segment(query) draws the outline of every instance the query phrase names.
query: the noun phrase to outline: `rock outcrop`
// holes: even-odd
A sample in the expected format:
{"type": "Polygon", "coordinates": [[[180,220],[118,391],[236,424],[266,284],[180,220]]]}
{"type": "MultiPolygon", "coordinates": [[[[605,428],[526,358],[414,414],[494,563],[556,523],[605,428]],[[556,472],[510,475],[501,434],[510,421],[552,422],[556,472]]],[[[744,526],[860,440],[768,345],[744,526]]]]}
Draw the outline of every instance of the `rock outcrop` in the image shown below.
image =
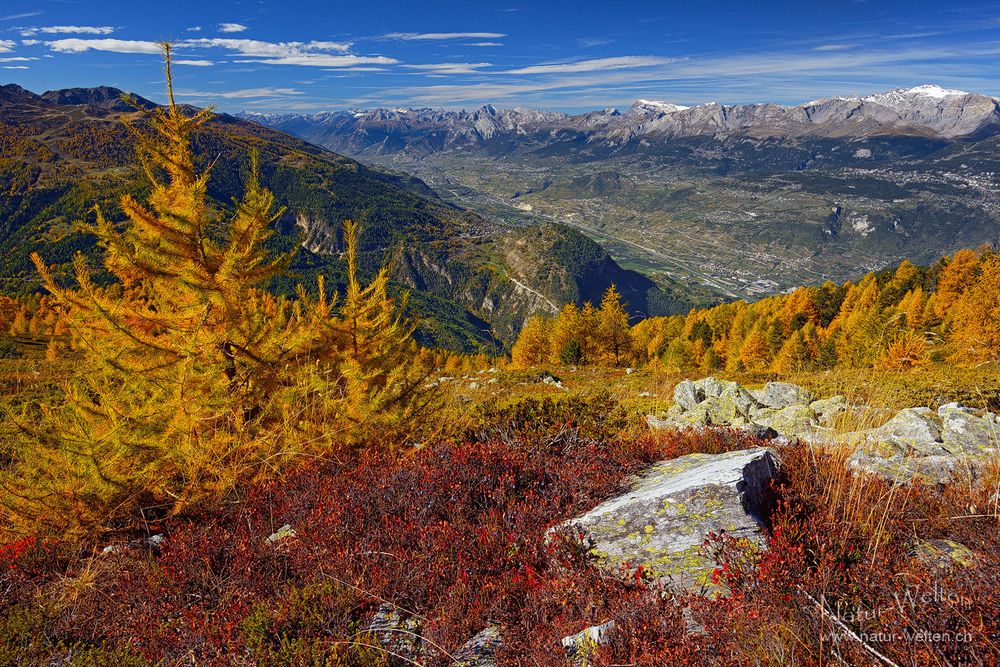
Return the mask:
{"type": "Polygon", "coordinates": [[[835,428],[846,413],[864,411],[864,407],[852,406],[841,395],[817,400],[812,393],[794,384],[773,382],[758,390],[748,390],[736,383],[710,378],[693,381],[685,380],[675,387],[672,406],[661,416],[649,415],[647,421],[652,428],[696,428],[718,426],[741,428],[764,439],[779,438],[778,442],[797,438],[819,445],[841,443],[857,446],[847,464],[856,470],[878,475],[895,482],[905,483],[917,479],[932,483],[943,483],[959,474],[976,476],[983,463],[997,455],[1000,441],[1000,416],[954,403],[943,405],[936,411],[924,406],[901,409],[878,427],[852,432],[838,432],[835,428]]]}
{"type": "Polygon", "coordinates": [[[639,571],[652,582],[675,590],[708,593],[719,593],[710,578],[714,566],[703,553],[704,540],[711,534],[724,534],[762,545],[763,530],[771,510],[771,482],[778,473],[778,462],[774,452],[766,447],[715,455],[693,454],[657,463],[634,479],[628,491],[601,504],[590,511],[553,528],[578,541],[596,560],[599,567],[613,574],[630,576],[639,571]]]}

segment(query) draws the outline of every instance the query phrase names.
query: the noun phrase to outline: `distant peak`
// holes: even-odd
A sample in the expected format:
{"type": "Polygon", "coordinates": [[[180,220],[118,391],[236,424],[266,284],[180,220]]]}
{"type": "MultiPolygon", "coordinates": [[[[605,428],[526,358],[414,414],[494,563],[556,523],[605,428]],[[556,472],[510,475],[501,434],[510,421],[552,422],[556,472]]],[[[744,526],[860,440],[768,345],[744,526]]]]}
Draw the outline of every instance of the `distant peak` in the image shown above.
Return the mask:
{"type": "Polygon", "coordinates": [[[925,84],[901,91],[905,94],[920,95],[937,98],[942,98],[954,96],[962,96],[970,94],[965,91],[953,89],[946,89],[934,84],[925,84]]]}
{"type": "Polygon", "coordinates": [[[633,107],[645,107],[658,109],[666,113],[685,110],[691,107],[679,105],[663,101],[639,99],[634,103],[633,107]]]}

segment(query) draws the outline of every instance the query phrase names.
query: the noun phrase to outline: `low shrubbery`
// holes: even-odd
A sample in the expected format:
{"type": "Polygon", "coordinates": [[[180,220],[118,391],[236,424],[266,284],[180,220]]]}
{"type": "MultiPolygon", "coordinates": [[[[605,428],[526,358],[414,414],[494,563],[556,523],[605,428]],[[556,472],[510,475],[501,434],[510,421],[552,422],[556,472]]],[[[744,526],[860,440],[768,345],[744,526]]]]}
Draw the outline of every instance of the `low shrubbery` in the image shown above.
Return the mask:
{"type": "MultiPolygon", "coordinates": [[[[545,541],[546,528],[591,507],[620,488],[627,476],[652,462],[696,451],[726,451],[760,444],[734,432],[699,434],[656,433],[614,441],[583,435],[532,448],[540,424],[555,424],[559,419],[539,419],[528,431],[512,426],[513,437],[428,446],[403,460],[372,452],[345,466],[313,465],[210,511],[149,527],[167,534],[157,554],[144,547],[83,555],[66,544],[26,541],[2,549],[0,652],[14,664],[37,664],[72,650],[97,655],[127,655],[165,664],[380,664],[385,658],[365,629],[377,606],[387,601],[420,617],[429,642],[450,652],[491,623],[504,628],[499,664],[563,665],[559,639],[595,623],[616,619],[613,643],[594,654],[592,665],[826,664],[836,654],[851,664],[870,664],[873,658],[864,645],[834,626],[833,615],[896,664],[988,664],[997,657],[1000,540],[989,494],[960,487],[901,489],[844,474],[842,457],[797,445],[782,452],[786,471],[767,553],[747,554],[720,538],[705,545],[718,558],[717,578],[732,591],[726,599],[681,599],[693,611],[686,619],[673,599],[650,594],[643,583],[604,576],[573,549],[545,541]],[[961,541],[978,555],[963,567],[937,569],[912,555],[915,537],[961,541]],[[916,631],[963,633],[959,642],[905,637],[916,631]],[[297,535],[271,544],[265,538],[287,522],[297,535]],[[704,634],[687,634],[691,621],[704,626],[704,634]],[[885,642],[889,631],[903,638],[885,642]]],[[[534,405],[512,407],[498,422],[536,411],[534,405]]],[[[444,652],[427,664],[448,665],[444,652]]]]}

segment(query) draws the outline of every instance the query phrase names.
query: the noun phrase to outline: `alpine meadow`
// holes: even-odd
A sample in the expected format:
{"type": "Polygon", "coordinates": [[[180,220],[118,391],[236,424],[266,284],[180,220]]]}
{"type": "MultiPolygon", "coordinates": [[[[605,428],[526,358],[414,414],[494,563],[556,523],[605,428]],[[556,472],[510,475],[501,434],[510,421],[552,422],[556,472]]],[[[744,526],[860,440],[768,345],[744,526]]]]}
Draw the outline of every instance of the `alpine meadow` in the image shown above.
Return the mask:
{"type": "Polygon", "coordinates": [[[806,8],[783,0],[705,8],[636,2],[625,11],[590,2],[507,7],[383,2],[365,8],[232,2],[125,7],[13,1],[0,24],[0,206],[0,666],[253,665],[336,667],[990,666],[1000,664],[1000,120],[996,7],[874,2],[806,8]]]}

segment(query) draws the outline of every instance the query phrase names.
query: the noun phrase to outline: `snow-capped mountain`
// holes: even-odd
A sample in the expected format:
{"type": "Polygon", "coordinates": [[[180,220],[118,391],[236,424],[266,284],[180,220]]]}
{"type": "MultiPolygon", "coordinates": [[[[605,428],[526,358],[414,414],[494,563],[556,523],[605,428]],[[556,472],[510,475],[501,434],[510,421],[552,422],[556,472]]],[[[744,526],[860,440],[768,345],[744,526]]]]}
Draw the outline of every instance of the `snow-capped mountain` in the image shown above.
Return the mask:
{"type": "Polygon", "coordinates": [[[614,148],[637,141],[649,144],[682,137],[744,135],[757,138],[821,137],[836,138],[862,138],[883,135],[906,135],[950,139],[1000,133],[1000,102],[994,97],[931,85],[913,86],[865,96],[835,96],[792,106],[773,104],[722,105],[712,102],[689,107],[668,102],[639,99],[624,113],[612,108],[572,115],[519,107],[508,110],[487,105],[472,111],[449,111],[429,109],[380,109],[325,112],[309,115],[282,114],[278,115],[241,114],[245,118],[281,129],[328,147],[355,155],[405,153],[418,155],[488,143],[531,138],[534,144],[582,137],[588,144],[605,144],[614,148]]]}

